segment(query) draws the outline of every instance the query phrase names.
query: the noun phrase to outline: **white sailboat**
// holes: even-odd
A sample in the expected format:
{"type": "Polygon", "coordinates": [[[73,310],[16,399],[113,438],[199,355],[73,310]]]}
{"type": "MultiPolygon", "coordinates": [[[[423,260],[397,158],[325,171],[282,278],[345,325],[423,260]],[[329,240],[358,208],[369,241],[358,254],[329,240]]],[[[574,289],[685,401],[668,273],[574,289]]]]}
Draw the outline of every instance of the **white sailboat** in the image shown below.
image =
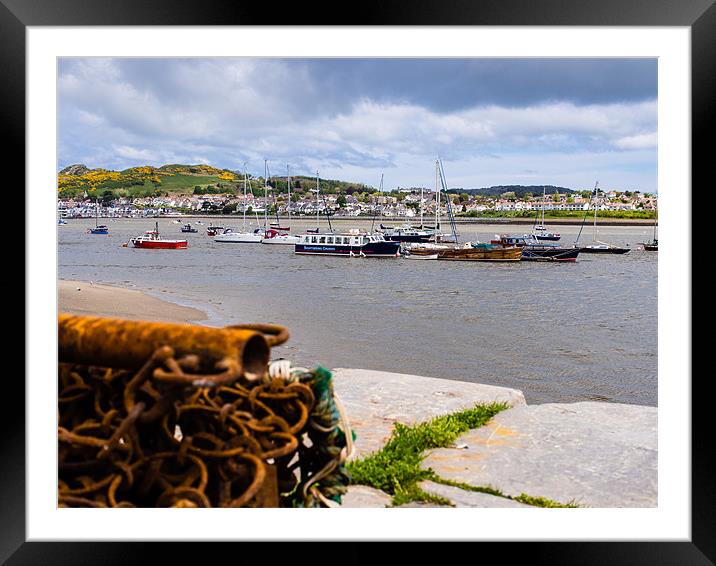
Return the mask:
{"type": "Polygon", "coordinates": [[[214,237],[214,241],[226,243],[260,243],[263,238],[264,230],[260,227],[252,231],[246,226],[246,210],[247,188],[247,179],[246,162],[244,165],[244,191],[243,214],[243,222],[242,229],[238,231],[229,228],[214,237]]]}
{"type": "MultiPolygon", "coordinates": [[[[624,254],[629,252],[631,248],[617,246],[601,241],[597,239],[597,211],[598,195],[599,191],[598,182],[595,185],[593,202],[594,206],[593,235],[593,243],[580,248],[580,252],[585,253],[599,253],[624,254]]],[[[578,247],[576,243],[574,247],[578,247]]],[[[579,239],[579,234],[577,239],[579,239]]]]}
{"type": "Polygon", "coordinates": [[[545,211],[546,191],[546,187],[543,186],[543,196],[541,210],[541,215],[540,224],[534,226],[532,234],[537,240],[542,240],[557,241],[560,239],[561,235],[557,233],[552,233],[548,232],[545,223],[545,211]]]}

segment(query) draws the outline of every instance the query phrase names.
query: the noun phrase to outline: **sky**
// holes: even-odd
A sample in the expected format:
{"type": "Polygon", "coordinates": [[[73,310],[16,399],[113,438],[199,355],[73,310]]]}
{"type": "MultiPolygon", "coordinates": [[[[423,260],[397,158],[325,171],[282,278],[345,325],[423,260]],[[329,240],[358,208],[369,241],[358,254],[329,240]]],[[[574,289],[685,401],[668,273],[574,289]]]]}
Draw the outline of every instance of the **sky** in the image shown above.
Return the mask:
{"type": "Polygon", "coordinates": [[[378,186],[383,173],[385,188],[435,186],[435,158],[442,159],[449,188],[477,188],[498,185],[555,185],[579,190],[592,189],[596,181],[604,189],[657,191],[657,59],[616,58],[445,59],[343,58],[60,58],[58,65],[58,169],[77,163],[114,170],[143,165],[157,166],[174,163],[209,165],[263,175],[265,159],[271,175],[284,175],[288,164],[292,175],[312,175],[378,186]]]}

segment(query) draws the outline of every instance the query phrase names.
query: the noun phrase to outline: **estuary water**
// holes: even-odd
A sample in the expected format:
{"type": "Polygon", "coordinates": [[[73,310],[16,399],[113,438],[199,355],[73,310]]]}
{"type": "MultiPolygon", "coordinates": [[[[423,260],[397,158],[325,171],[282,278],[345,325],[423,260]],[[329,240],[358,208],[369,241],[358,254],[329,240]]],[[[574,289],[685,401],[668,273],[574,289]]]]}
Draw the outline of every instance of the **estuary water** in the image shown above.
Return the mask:
{"type": "MultiPolygon", "coordinates": [[[[158,219],[160,233],[167,238],[186,237],[190,246],[184,250],[144,250],[121,246],[130,238],[154,227],[154,219],[100,219],[110,227],[110,236],[85,234],[95,219],[73,220],[58,228],[58,277],[135,288],[207,312],[212,327],[255,321],[287,325],[292,336],[286,345],[274,349],[273,356],[289,358],[295,365],[376,369],[522,389],[529,404],[597,400],[657,406],[657,253],[637,250],[637,243],[650,240],[653,230],[649,225],[599,227],[598,239],[635,248],[626,255],[581,254],[575,263],[520,262],[513,264],[344,258],[293,255],[293,246],[217,243],[205,233],[210,220],[180,219],[192,222],[200,232],[183,234],[171,218],[158,219]]],[[[458,225],[461,240],[488,241],[499,233],[524,233],[530,226],[495,224],[458,225]]],[[[580,226],[554,226],[550,230],[561,233],[564,246],[574,243],[580,226]]],[[[371,220],[334,221],[334,229],[370,228],[371,220]]],[[[316,226],[315,218],[293,221],[293,233],[316,226]]],[[[240,228],[241,219],[214,219],[225,227],[240,228]]],[[[591,226],[585,226],[579,243],[589,243],[593,236],[591,226]]]]}

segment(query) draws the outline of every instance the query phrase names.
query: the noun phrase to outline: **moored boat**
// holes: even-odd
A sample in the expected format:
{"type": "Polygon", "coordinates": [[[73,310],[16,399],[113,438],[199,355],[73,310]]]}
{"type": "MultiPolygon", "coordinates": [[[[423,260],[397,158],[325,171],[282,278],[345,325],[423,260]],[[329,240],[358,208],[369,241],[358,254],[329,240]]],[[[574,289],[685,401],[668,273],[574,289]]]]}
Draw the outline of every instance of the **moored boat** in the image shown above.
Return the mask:
{"type": "Polygon", "coordinates": [[[535,239],[547,241],[556,241],[560,240],[561,234],[548,232],[545,223],[545,208],[544,204],[546,199],[546,187],[543,187],[543,196],[541,210],[541,217],[540,224],[534,226],[532,234],[535,239]]]}
{"type": "Polygon", "coordinates": [[[237,231],[230,228],[225,229],[220,233],[215,235],[214,240],[216,242],[231,243],[260,243],[264,236],[264,229],[260,227],[252,231],[245,230],[237,231]]]}
{"type": "Polygon", "coordinates": [[[280,232],[277,230],[272,228],[266,231],[261,241],[262,244],[283,245],[293,245],[300,242],[300,237],[296,235],[292,235],[286,232],[280,232]]]}
{"type": "Polygon", "coordinates": [[[619,254],[624,254],[630,252],[631,248],[627,247],[623,247],[617,246],[611,244],[596,242],[595,243],[581,247],[577,248],[580,252],[585,253],[619,254]]]}
{"type": "Polygon", "coordinates": [[[503,235],[496,236],[496,238],[490,242],[495,245],[514,246],[521,248],[521,259],[524,261],[550,261],[575,262],[581,249],[574,247],[568,248],[562,247],[555,243],[540,241],[530,235],[503,235]]]}
{"type": "Polygon", "coordinates": [[[181,227],[181,232],[184,233],[197,233],[198,231],[197,229],[192,227],[190,223],[187,223],[181,227]]]}
{"type": "Polygon", "coordinates": [[[141,236],[136,237],[129,239],[132,245],[137,248],[148,249],[183,249],[187,248],[188,244],[187,240],[169,239],[165,239],[161,238],[158,228],[158,223],[155,223],[155,229],[147,231],[141,236]]]}
{"type": "Polygon", "coordinates": [[[603,242],[597,239],[597,212],[598,208],[597,204],[599,199],[599,185],[596,181],[592,199],[594,213],[593,228],[593,240],[591,244],[583,246],[578,245],[579,238],[587,216],[586,213],[579,233],[575,242],[574,247],[579,249],[581,253],[617,254],[624,254],[630,252],[632,248],[617,246],[609,243],[603,242]]]}
{"type": "Polygon", "coordinates": [[[451,246],[445,249],[438,250],[438,260],[465,261],[483,261],[506,262],[513,262],[520,261],[522,257],[522,250],[515,246],[511,247],[497,246],[492,244],[467,242],[460,246],[451,246]]]}
{"type": "Polygon", "coordinates": [[[98,225],[99,210],[99,206],[97,202],[96,206],[95,227],[93,228],[89,228],[87,231],[88,234],[96,234],[105,235],[109,234],[109,227],[106,225],[98,225]]]}
{"type": "Polygon", "coordinates": [[[278,211],[277,214],[277,222],[270,224],[270,228],[266,230],[261,241],[262,244],[283,245],[294,245],[300,242],[300,236],[290,234],[291,216],[291,180],[289,166],[287,164],[287,181],[288,203],[287,207],[288,213],[288,227],[281,227],[278,221],[278,211]]]}
{"type": "Polygon", "coordinates": [[[553,241],[557,241],[561,239],[561,234],[548,232],[546,227],[543,225],[539,225],[534,227],[533,236],[538,240],[553,241]]]}
{"type": "Polygon", "coordinates": [[[657,216],[655,216],[654,223],[654,231],[652,240],[650,242],[642,243],[643,249],[647,251],[658,251],[658,244],[657,229],[658,223],[657,216]]]}
{"type": "Polygon", "coordinates": [[[391,227],[381,224],[380,227],[383,232],[384,238],[389,241],[408,242],[429,242],[434,236],[434,231],[417,228],[410,226],[405,226],[391,227]]]}
{"type": "Polygon", "coordinates": [[[294,253],[304,255],[323,255],[353,257],[400,257],[400,242],[386,241],[381,234],[373,234],[363,233],[357,230],[351,230],[347,232],[341,233],[319,234],[309,233],[299,235],[299,242],[295,244],[294,253]]]}
{"type": "Polygon", "coordinates": [[[221,233],[226,229],[222,226],[216,226],[212,224],[212,225],[208,226],[207,229],[207,235],[210,236],[215,236],[220,233],[221,233]]]}
{"type": "MultiPolygon", "coordinates": [[[[515,246],[505,246],[475,242],[467,242],[460,244],[454,215],[452,211],[451,200],[448,195],[445,200],[452,233],[452,243],[428,243],[411,245],[408,251],[412,254],[428,256],[437,254],[437,260],[456,261],[481,261],[504,262],[518,262],[521,258],[521,249],[515,246]]],[[[439,199],[441,189],[447,193],[448,187],[441,161],[437,159],[436,164],[436,200],[439,199]]]]}

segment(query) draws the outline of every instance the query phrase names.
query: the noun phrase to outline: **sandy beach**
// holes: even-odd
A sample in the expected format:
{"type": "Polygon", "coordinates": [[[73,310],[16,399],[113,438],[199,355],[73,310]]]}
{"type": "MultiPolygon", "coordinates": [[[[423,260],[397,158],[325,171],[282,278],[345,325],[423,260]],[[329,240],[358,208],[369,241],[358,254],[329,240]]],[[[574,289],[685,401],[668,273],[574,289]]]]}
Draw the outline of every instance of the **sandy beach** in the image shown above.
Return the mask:
{"type": "Polygon", "coordinates": [[[186,323],[203,321],[207,319],[206,313],[197,309],[183,306],[150,296],[140,291],[80,281],[64,280],[58,280],[58,307],[60,312],[81,315],[91,315],[140,320],[186,323]]]}

